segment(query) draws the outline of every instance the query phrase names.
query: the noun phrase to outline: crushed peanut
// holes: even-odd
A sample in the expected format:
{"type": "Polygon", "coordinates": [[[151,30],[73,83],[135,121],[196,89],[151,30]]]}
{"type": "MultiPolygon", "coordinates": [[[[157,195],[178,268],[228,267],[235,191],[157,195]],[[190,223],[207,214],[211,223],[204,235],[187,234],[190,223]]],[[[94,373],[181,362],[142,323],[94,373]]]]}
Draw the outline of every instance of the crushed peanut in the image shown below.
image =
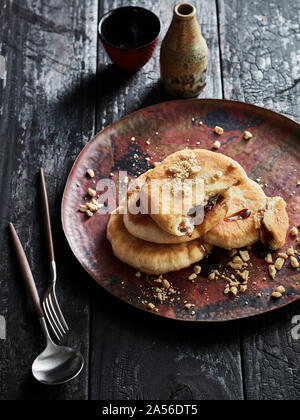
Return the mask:
{"type": "Polygon", "coordinates": [[[247,131],[245,131],[244,134],[243,138],[246,140],[249,140],[253,138],[253,134],[251,132],[247,131]]]}
{"type": "Polygon", "coordinates": [[[193,304],[188,303],[190,304],[185,304],[185,308],[189,310],[190,309],[196,306],[193,304]]]}
{"type": "Polygon", "coordinates": [[[98,193],[94,190],[90,188],[88,189],[88,193],[91,197],[95,197],[97,194],[98,193]]]}
{"type": "Polygon", "coordinates": [[[214,130],[216,134],[221,135],[224,133],[224,129],[222,127],[216,126],[214,130]]]}
{"type": "Polygon", "coordinates": [[[89,210],[93,212],[96,212],[98,210],[98,206],[92,203],[87,203],[86,205],[89,210]]]}
{"type": "Polygon", "coordinates": [[[286,260],[288,259],[288,255],[284,253],[278,253],[278,257],[280,258],[284,258],[282,259],[286,260]]]}
{"type": "Polygon", "coordinates": [[[217,141],[213,144],[213,148],[217,150],[219,150],[221,146],[221,143],[218,141],[217,141]]]}
{"type": "Polygon", "coordinates": [[[269,273],[273,280],[274,279],[275,279],[277,272],[277,271],[274,265],[269,265],[269,273]]]}
{"type": "Polygon", "coordinates": [[[88,210],[85,212],[88,217],[91,217],[95,214],[93,213],[89,210],[88,210]]]}
{"type": "Polygon", "coordinates": [[[299,232],[298,228],[294,226],[291,230],[290,233],[290,235],[296,237],[294,236],[298,236],[299,232]]]}
{"type": "Polygon", "coordinates": [[[289,248],[287,251],[287,255],[290,256],[294,256],[295,255],[295,251],[293,247],[289,248]]]}
{"type": "Polygon", "coordinates": [[[142,277],[141,276],[141,272],[137,271],[139,272],[136,272],[135,276],[138,278],[142,277]]]}
{"type": "Polygon", "coordinates": [[[282,297],[282,294],[278,292],[273,292],[271,296],[272,298],[279,299],[282,297]]]}
{"type": "Polygon", "coordinates": [[[292,256],[291,255],[290,260],[292,268],[299,268],[300,265],[296,257],[292,256]]]}
{"type": "Polygon", "coordinates": [[[282,286],[278,286],[275,291],[276,292],[281,293],[283,295],[286,291],[286,289],[282,286]]]}
{"type": "Polygon", "coordinates": [[[201,273],[201,267],[199,266],[195,266],[194,269],[194,273],[198,275],[201,273]]]}
{"type": "Polygon", "coordinates": [[[154,310],[155,309],[155,305],[152,303],[148,303],[148,307],[149,309],[154,310]]]}
{"type": "Polygon", "coordinates": [[[81,205],[79,210],[80,212],[85,213],[88,209],[86,205],[81,205]]]}
{"type": "Polygon", "coordinates": [[[214,280],[216,275],[214,271],[213,273],[211,273],[208,277],[209,280],[214,280]]]}
{"type": "Polygon", "coordinates": [[[240,285],[240,291],[241,293],[245,293],[247,291],[248,287],[247,285],[240,285]]]}
{"type": "Polygon", "coordinates": [[[273,260],[271,252],[270,254],[269,252],[265,258],[265,262],[269,264],[273,264],[273,260]]]}
{"type": "Polygon", "coordinates": [[[168,290],[169,288],[170,290],[170,284],[168,280],[164,279],[162,281],[163,286],[168,290]]]}
{"type": "Polygon", "coordinates": [[[246,262],[250,261],[250,256],[248,251],[246,250],[244,251],[240,250],[239,253],[243,261],[246,262]]]}
{"type": "Polygon", "coordinates": [[[90,178],[94,178],[95,176],[94,170],[93,169],[89,169],[87,170],[87,174],[90,178]]]}
{"type": "Polygon", "coordinates": [[[237,286],[236,288],[235,286],[230,288],[230,292],[235,298],[237,296],[238,292],[237,286]]]}
{"type": "Polygon", "coordinates": [[[281,270],[285,262],[285,259],[283,258],[277,258],[274,265],[275,265],[275,268],[279,271],[281,270]]]}
{"type": "Polygon", "coordinates": [[[197,274],[193,273],[195,274],[190,275],[188,278],[188,280],[192,281],[196,279],[197,278],[197,274]]]}

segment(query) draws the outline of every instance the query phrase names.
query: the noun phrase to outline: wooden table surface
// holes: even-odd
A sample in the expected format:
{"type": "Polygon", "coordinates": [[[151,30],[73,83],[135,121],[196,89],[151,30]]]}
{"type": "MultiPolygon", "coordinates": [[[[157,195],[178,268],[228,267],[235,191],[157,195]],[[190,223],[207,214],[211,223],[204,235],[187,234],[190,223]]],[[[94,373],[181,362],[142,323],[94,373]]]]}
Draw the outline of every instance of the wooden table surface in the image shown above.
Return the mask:
{"type": "MultiPolygon", "coordinates": [[[[0,10],[0,225],[0,322],[6,321],[6,332],[2,326],[0,342],[0,399],[90,399],[94,400],[115,399],[197,400],[206,399],[300,399],[300,340],[293,340],[291,333],[293,316],[300,315],[300,303],[258,318],[220,325],[185,325],[160,319],[132,308],[111,296],[89,278],[72,254],[63,235],[60,218],[60,205],[66,178],[77,155],[93,135],[112,122],[142,107],[170,99],[161,88],[159,80],[159,48],[147,65],[137,74],[124,74],[111,64],[98,40],[96,23],[105,11],[123,5],[141,5],[155,11],[162,19],[164,35],[172,17],[173,0],[101,0],[47,0],[2,0],[0,10]],[[43,232],[37,170],[45,167],[51,210],[58,269],[58,296],[72,330],[64,342],[80,349],[86,360],[84,371],[77,379],[66,385],[47,388],[34,381],[30,371],[31,363],[44,344],[40,328],[28,299],[13,256],[7,229],[8,222],[13,221],[21,238],[41,294],[45,291],[50,278],[43,232]]],[[[202,31],[210,50],[208,85],[200,97],[236,99],[268,107],[300,122],[299,23],[300,0],[195,0],[202,31]]]]}

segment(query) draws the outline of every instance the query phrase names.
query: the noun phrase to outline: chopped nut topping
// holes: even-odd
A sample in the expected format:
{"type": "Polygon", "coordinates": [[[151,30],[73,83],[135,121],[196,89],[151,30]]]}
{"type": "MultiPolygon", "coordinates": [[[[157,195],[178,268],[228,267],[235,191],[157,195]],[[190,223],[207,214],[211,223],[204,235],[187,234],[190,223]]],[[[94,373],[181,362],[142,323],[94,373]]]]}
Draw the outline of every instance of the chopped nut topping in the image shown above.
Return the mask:
{"type": "Polygon", "coordinates": [[[292,256],[290,257],[291,265],[292,267],[296,269],[297,267],[298,269],[300,265],[296,257],[292,256]]]}
{"type": "Polygon", "coordinates": [[[136,272],[135,276],[139,278],[141,277],[141,272],[137,271],[139,272],[136,272]]]}
{"type": "Polygon", "coordinates": [[[270,253],[269,252],[265,258],[265,262],[269,263],[267,264],[272,264],[273,262],[272,254],[270,253]]]}
{"type": "Polygon", "coordinates": [[[216,126],[214,130],[216,134],[221,135],[224,133],[224,129],[222,127],[216,126]]]}
{"type": "Polygon", "coordinates": [[[86,205],[90,211],[95,212],[98,210],[98,206],[92,203],[87,203],[86,205]]]}
{"type": "Polygon", "coordinates": [[[257,296],[259,298],[263,297],[262,296],[262,293],[258,293],[257,296]]]}
{"type": "Polygon", "coordinates": [[[287,255],[290,256],[294,256],[295,255],[295,251],[293,247],[289,248],[287,251],[287,255]]]}
{"type": "Polygon", "coordinates": [[[88,193],[91,197],[95,197],[97,194],[98,193],[94,190],[90,188],[88,189],[88,193]]]}
{"type": "Polygon", "coordinates": [[[245,293],[247,291],[248,287],[247,285],[240,285],[240,291],[241,293],[245,293]]]}
{"type": "Polygon", "coordinates": [[[253,138],[253,134],[251,132],[247,131],[245,131],[244,134],[243,138],[246,140],[249,140],[253,138]]]}
{"type": "Polygon", "coordinates": [[[196,306],[193,304],[187,304],[186,303],[185,308],[189,310],[190,309],[196,306]]]}
{"type": "Polygon", "coordinates": [[[276,269],[274,265],[269,265],[269,273],[272,278],[275,279],[277,273],[276,269]]]}
{"type": "Polygon", "coordinates": [[[193,273],[195,274],[190,275],[188,278],[188,280],[192,281],[196,279],[197,278],[197,274],[193,273]]]}
{"type": "Polygon", "coordinates": [[[281,293],[283,295],[286,291],[286,289],[282,286],[280,286],[276,288],[275,292],[281,293]]]}
{"type": "Polygon", "coordinates": [[[238,292],[238,291],[237,287],[232,287],[230,288],[230,292],[235,298],[237,296],[238,292]]]}
{"type": "Polygon", "coordinates": [[[152,303],[148,303],[148,308],[152,310],[155,309],[155,305],[152,303]]]}
{"type": "Polygon", "coordinates": [[[214,280],[216,275],[214,271],[213,273],[211,273],[208,277],[209,280],[214,280]]]}
{"type": "Polygon", "coordinates": [[[245,283],[246,282],[247,282],[249,278],[249,271],[244,271],[241,275],[241,276],[245,283]]]}
{"type": "Polygon", "coordinates": [[[240,250],[239,253],[243,261],[246,262],[250,261],[250,257],[249,252],[245,250],[245,251],[240,250]]]}
{"type": "Polygon", "coordinates": [[[88,174],[90,178],[94,178],[95,174],[93,169],[88,169],[87,172],[87,176],[88,174]]]}
{"type": "Polygon", "coordinates": [[[86,205],[81,205],[79,210],[80,212],[85,213],[88,209],[86,205]]]}
{"type": "Polygon", "coordinates": [[[285,262],[285,259],[281,258],[277,258],[275,262],[275,268],[279,271],[281,270],[285,262]]]}
{"type": "Polygon", "coordinates": [[[201,267],[199,266],[195,266],[194,269],[194,273],[198,275],[201,273],[201,267]]]}
{"type": "Polygon", "coordinates": [[[89,210],[88,210],[85,212],[88,217],[91,217],[95,214],[93,213],[89,210]]]}
{"type": "Polygon", "coordinates": [[[162,281],[163,286],[168,290],[170,288],[170,284],[168,280],[164,279],[162,281]]]}
{"type": "Polygon", "coordinates": [[[293,227],[290,232],[290,235],[293,236],[297,236],[299,233],[299,231],[297,227],[293,227]]]}
{"type": "Polygon", "coordinates": [[[217,150],[219,150],[221,146],[221,143],[218,141],[217,141],[213,144],[213,148],[217,150]]]}
{"type": "Polygon", "coordinates": [[[278,257],[280,258],[284,258],[282,259],[286,260],[288,259],[288,255],[284,253],[278,253],[278,257]]]}
{"type": "Polygon", "coordinates": [[[282,297],[282,294],[278,292],[273,292],[271,296],[272,298],[279,299],[282,297]]]}
{"type": "Polygon", "coordinates": [[[229,254],[230,258],[233,258],[236,254],[237,256],[237,252],[239,252],[235,249],[234,249],[230,251],[229,254]]]}
{"type": "Polygon", "coordinates": [[[230,262],[226,263],[232,268],[235,270],[241,270],[243,267],[243,265],[238,263],[230,262]]]}

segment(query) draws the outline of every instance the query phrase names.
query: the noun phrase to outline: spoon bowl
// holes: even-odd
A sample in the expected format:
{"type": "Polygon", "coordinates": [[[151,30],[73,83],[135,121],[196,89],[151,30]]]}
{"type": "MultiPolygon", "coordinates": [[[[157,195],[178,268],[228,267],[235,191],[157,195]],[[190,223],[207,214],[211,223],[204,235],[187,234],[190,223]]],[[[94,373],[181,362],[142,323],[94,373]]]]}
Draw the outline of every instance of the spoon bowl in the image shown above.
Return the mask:
{"type": "Polygon", "coordinates": [[[57,385],[65,383],[75,378],[81,371],[84,365],[84,361],[81,354],[67,347],[58,346],[52,343],[49,343],[44,351],[36,359],[33,364],[32,369],[33,376],[40,382],[46,385],[57,385]]]}

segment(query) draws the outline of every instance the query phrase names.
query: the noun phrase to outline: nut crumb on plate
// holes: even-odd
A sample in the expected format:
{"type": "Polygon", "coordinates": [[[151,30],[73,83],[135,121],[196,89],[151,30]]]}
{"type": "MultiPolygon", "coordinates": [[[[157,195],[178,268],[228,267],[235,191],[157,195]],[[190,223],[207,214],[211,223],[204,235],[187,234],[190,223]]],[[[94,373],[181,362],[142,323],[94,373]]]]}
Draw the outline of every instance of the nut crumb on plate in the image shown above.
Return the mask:
{"type": "Polygon", "coordinates": [[[87,174],[90,178],[94,178],[95,174],[93,169],[89,169],[87,170],[87,174]]]}
{"type": "Polygon", "coordinates": [[[300,265],[296,257],[292,256],[290,257],[291,265],[292,267],[296,269],[297,267],[298,269],[300,265]]]}
{"type": "Polygon", "coordinates": [[[216,126],[214,130],[216,134],[221,135],[224,133],[224,129],[222,127],[216,126]]]}
{"type": "Polygon", "coordinates": [[[253,138],[253,134],[251,132],[247,131],[245,131],[244,134],[243,138],[246,140],[249,140],[253,138]]]}
{"type": "Polygon", "coordinates": [[[269,268],[269,273],[272,278],[275,279],[277,272],[277,271],[274,265],[269,265],[268,270],[269,268]]]}
{"type": "Polygon", "coordinates": [[[217,150],[220,149],[221,145],[222,144],[218,141],[217,141],[213,144],[213,148],[217,150]]]}

